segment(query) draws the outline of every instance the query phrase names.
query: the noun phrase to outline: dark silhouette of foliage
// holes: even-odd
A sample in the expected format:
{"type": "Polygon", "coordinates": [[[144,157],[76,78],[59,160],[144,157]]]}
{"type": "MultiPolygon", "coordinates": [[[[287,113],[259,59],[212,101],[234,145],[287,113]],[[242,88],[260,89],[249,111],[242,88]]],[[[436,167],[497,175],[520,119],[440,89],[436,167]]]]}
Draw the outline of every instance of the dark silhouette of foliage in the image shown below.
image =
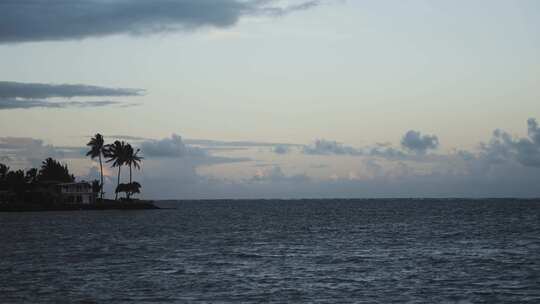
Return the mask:
{"type": "Polygon", "coordinates": [[[67,166],[62,164],[59,162],[51,158],[48,158],[42,162],[42,165],[38,175],[38,180],[42,182],[44,181],[65,182],[74,182],[75,179],[73,175],[69,173],[67,166]]]}
{"type": "MultiPolygon", "coordinates": [[[[128,152],[126,147],[128,147],[124,141],[120,141],[116,140],[113,144],[106,145],[105,153],[105,157],[109,159],[107,161],[108,163],[112,162],[112,167],[118,167],[117,188],[120,184],[121,168],[125,163],[127,158],[127,154],[128,152]]],[[[118,192],[115,192],[115,200],[119,199],[118,198],[118,192]]]]}
{"type": "Polygon", "coordinates": [[[86,155],[93,159],[97,157],[99,159],[100,169],[100,181],[101,179],[100,188],[100,197],[102,200],[104,195],[103,188],[104,184],[103,171],[102,157],[106,152],[106,147],[104,144],[104,139],[101,134],[97,133],[94,137],[91,138],[87,145],[90,149],[86,155]]]}
{"type": "Polygon", "coordinates": [[[0,164],[0,181],[4,181],[5,180],[10,168],[6,165],[4,164],[0,164]]]}
{"type": "Polygon", "coordinates": [[[19,170],[15,171],[9,171],[6,176],[6,180],[5,181],[8,188],[9,189],[14,192],[16,196],[18,199],[22,199],[25,191],[27,188],[25,176],[25,174],[23,170],[19,170]]]}
{"type": "MultiPolygon", "coordinates": [[[[125,164],[130,167],[129,168],[129,184],[132,184],[132,167],[137,168],[135,169],[140,169],[140,165],[142,161],[143,157],[137,155],[140,151],[140,149],[134,150],[130,144],[127,144],[126,147],[125,164]]],[[[126,192],[127,198],[129,199],[132,193],[133,192],[126,192]]],[[[140,189],[140,184],[136,183],[137,184],[138,184],[140,189]]],[[[138,193],[140,192],[135,192],[138,193]]]]}
{"type": "Polygon", "coordinates": [[[25,178],[27,183],[33,183],[37,182],[38,172],[38,171],[36,168],[32,168],[26,171],[26,173],[25,178]]]}
{"type": "Polygon", "coordinates": [[[140,183],[136,182],[133,182],[129,183],[123,183],[118,185],[115,191],[116,193],[120,193],[122,192],[126,194],[126,198],[130,200],[131,195],[138,193],[140,193],[141,186],[140,183]]]}
{"type": "Polygon", "coordinates": [[[7,189],[7,185],[6,181],[7,175],[9,171],[9,167],[4,164],[1,164],[0,162],[0,191],[8,190],[7,189]]]}
{"type": "Polygon", "coordinates": [[[92,184],[92,192],[97,193],[99,193],[100,192],[102,188],[99,180],[93,180],[91,186],[92,184]]]}

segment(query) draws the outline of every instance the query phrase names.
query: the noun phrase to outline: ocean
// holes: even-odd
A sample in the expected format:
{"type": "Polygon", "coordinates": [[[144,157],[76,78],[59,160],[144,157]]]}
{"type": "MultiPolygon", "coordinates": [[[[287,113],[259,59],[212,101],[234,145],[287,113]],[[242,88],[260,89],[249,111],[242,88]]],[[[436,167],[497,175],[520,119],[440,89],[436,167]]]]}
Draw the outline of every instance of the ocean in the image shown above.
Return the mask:
{"type": "Polygon", "coordinates": [[[167,202],[177,209],[125,211],[88,211],[0,213],[0,303],[540,303],[540,200],[490,199],[378,199],[373,200],[268,200],[167,202]]]}

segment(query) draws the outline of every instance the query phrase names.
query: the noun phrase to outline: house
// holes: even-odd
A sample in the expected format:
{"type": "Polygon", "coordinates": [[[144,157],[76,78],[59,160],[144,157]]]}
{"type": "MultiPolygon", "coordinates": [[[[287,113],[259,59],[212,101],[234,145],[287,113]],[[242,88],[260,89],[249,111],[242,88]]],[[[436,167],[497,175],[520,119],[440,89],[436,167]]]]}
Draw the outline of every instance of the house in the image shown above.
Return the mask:
{"type": "Polygon", "coordinates": [[[96,198],[96,194],[93,190],[91,184],[87,182],[72,182],[70,183],[60,183],[56,185],[57,192],[60,196],[60,198],[63,203],[74,204],[91,204],[95,203],[96,198]]]}

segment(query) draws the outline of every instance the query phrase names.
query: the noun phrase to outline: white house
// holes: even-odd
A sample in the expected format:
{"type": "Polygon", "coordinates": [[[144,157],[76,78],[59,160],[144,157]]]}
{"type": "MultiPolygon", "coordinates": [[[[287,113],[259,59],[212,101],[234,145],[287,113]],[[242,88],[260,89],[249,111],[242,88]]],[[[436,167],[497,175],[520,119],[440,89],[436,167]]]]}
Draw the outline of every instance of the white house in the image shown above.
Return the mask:
{"type": "Polygon", "coordinates": [[[57,185],[60,194],[64,203],[83,204],[90,204],[95,203],[96,196],[94,192],[90,183],[86,182],[74,182],[70,183],[62,183],[57,185]]]}

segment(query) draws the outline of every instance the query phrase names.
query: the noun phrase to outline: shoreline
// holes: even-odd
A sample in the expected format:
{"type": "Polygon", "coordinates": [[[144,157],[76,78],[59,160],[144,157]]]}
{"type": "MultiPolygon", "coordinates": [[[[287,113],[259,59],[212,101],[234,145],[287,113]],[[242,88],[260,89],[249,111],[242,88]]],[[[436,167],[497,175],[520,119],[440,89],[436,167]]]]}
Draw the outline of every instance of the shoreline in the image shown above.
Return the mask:
{"type": "Polygon", "coordinates": [[[77,211],[100,210],[153,210],[162,209],[154,204],[154,201],[148,200],[122,201],[105,200],[91,204],[57,204],[49,206],[25,203],[10,203],[0,204],[0,212],[34,212],[57,211],[77,211]]]}

